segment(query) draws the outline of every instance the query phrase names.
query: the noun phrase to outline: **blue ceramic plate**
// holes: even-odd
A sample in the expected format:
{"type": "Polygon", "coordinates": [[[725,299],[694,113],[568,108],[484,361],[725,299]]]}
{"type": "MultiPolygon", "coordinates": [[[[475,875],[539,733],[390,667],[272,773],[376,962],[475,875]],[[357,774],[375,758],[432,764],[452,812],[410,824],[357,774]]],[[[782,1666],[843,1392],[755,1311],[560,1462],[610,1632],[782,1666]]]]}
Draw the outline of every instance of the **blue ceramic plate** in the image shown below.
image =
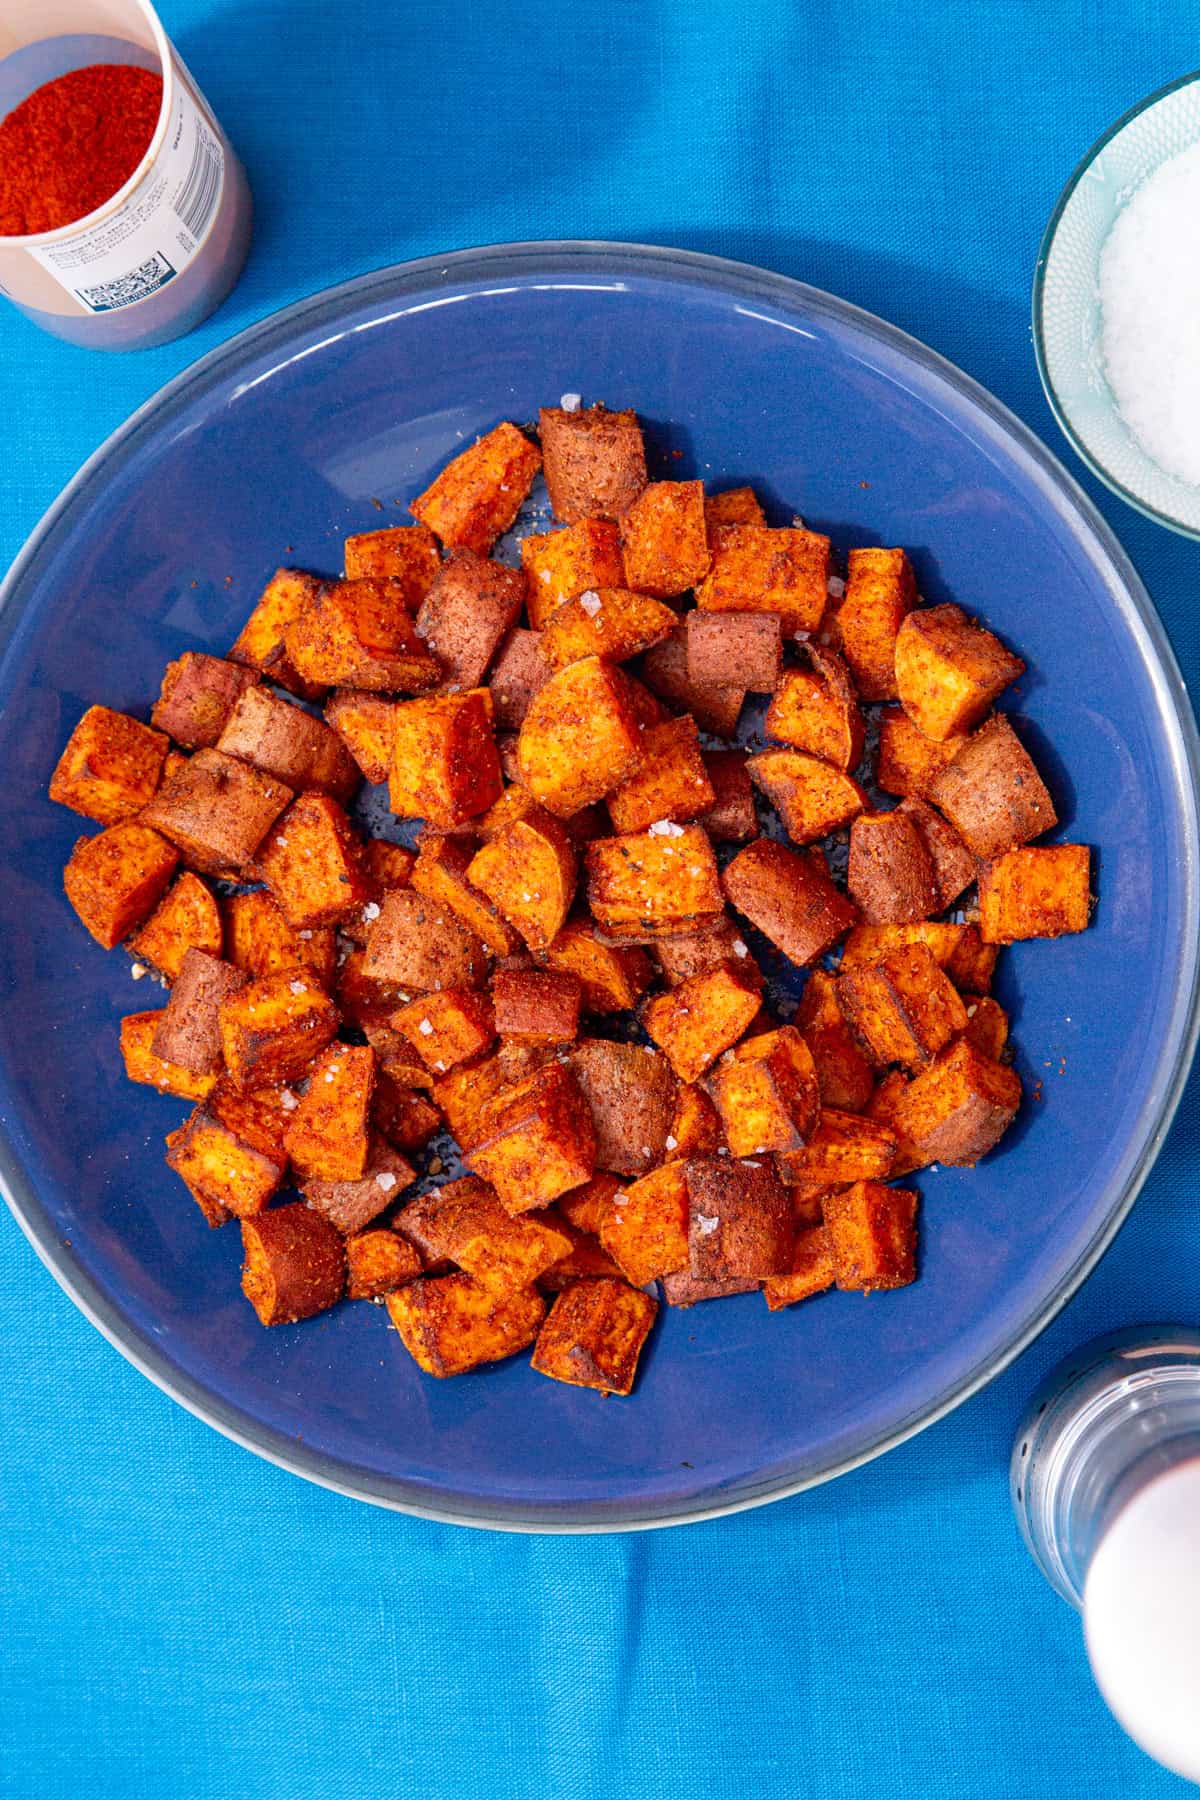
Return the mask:
{"type": "Polygon", "coordinates": [[[64,1288],[126,1356],[195,1413],[258,1452],[332,1488],[431,1516],[511,1527],[602,1529],[685,1520],[769,1499],[844,1470],[928,1423],[997,1372],[1050,1318],[1111,1239],[1162,1141],[1194,1043],[1197,962],[1195,732],[1175,663],[1147,596],[1105,526],[1049,454],[988,395],[912,340],[833,298],[760,271],[675,252],[573,244],[497,248],[387,270],[292,308],[206,358],[134,417],[87,465],[35,534],[6,583],[2,624],[0,887],[0,1116],[9,1205],[64,1288]],[[998,995],[1012,1013],[1022,1077],[1042,1086],[1000,1151],[977,1170],[925,1174],[920,1281],[886,1298],[833,1294],[772,1317],[757,1294],[665,1316],[648,1350],[635,1398],[611,1402],[536,1377],[524,1358],[445,1384],[421,1376],[372,1306],[348,1306],[308,1324],[263,1332],[239,1293],[237,1232],[212,1232],[162,1161],[162,1139],[187,1109],[124,1083],[116,1045],[118,1016],[158,1000],[83,937],[61,893],[61,869],[81,822],[46,799],[45,781],[80,711],[98,700],[145,715],[167,660],[189,647],[225,651],[267,575],[280,561],[336,569],[343,535],[385,524],[461,444],[502,418],[526,420],[568,390],[643,414],[660,474],[753,482],[781,523],[796,509],[843,547],[880,541],[913,549],[923,594],[983,614],[1030,663],[1016,700],[1063,813],[1063,835],[1096,845],[1100,908],[1087,935],[1008,952],[998,995]]]}

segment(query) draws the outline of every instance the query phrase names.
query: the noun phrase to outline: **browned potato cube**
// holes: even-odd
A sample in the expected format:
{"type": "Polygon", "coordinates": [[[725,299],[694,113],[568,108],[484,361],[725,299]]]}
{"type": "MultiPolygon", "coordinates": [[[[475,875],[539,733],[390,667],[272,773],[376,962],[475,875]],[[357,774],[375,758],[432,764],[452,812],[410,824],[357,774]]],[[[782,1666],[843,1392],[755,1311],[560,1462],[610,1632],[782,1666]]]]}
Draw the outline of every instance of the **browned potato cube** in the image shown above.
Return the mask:
{"type": "Polygon", "coordinates": [[[754,693],[774,693],[780,682],[782,638],[779,616],[764,612],[708,612],[691,611],[685,620],[688,677],[700,686],[733,685],[754,693]]]}
{"type": "Polygon", "coordinates": [[[527,608],[534,631],[540,633],[558,608],[586,591],[624,588],[625,578],[618,528],[612,521],[590,517],[554,533],[524,537],[521,543],[522,564],[528,582],[527,608]]]}
{"type": "Polygon", "coordinates": [[[541,632],[517,627],[509,632],[498,650],[492,669],[489,686],[493,698],[496,729],[507,731],[519,731],[534,697],[550,678],[551,669],[540,651],[541,632]]]}
{"type": "Polygon", "coordinates": [[[513,424],[504,421],[453,459],[409,508],[413,515],[429,527],[447,548],[464,547],[486,557],[497,539],[511,528],[541,466],[540,450],[513,424]]]}
{"type": "Polygon", "coordinates": [[[648,1046],[620,1043],[599,1039],[585,1039],[570,1052],[567,1061],[591,1114],[595,1133],[597,1168],[619,1174],[642,1175],[664,1160],[675,1111],[676,1081],[666,1061],[648,1046]]]}
{"type": "Polygon", "coordinates": [[[372,1121],[391,1145],[403,1152],[422,1149],[443,1126],[440,1111],[420,1093],[398,1081],[381,1065],[377,1070],[375,1089],[372,1104],[372,1121]]]}
{"type": "Polygon", "coordinates": [[[533,950],[543,950],[554,940],[566,920],[574,895],[577,878],[577,859],[565,826],[537,806],[523,818],[516,819],[476,853],[467,867],[468,880],[519,933],[533,950]]]}
{"type": "Polygon", "coordinates": [[[702,685],[692,680],[688,670],[686,621],[678,624],[672,634],[647,652],[643,660],[643,678],[648,688],[675,711],[691,714],[701,729],[724,738],[733,738],[747,690],[734,684],[702,685]]]}
{"type": "Polygon", "coordinates": [[[679,595],[699,584],[707,573],[710,561],[705,520],[703,488],[699,481],[649,482],[621,518],[620,529],[626,582],[630,588],[664,599],[679,595]]]}
{"type": "Polygon", "coordinates": [[[472,1064],[461,1065],[433,1081],[433,1100],[445,1118],[447,1127],[464,1152],[482,1140],[484,1118],[488,1104],[505,1088],[513,1085],[520,1078],[512,1067],[511,1056],[518,1053],[530,1059],[524,1073],[531,1073],[539,1064],[538,1058],[549,1058],[550,1052],[510,1048],[507,1055],[503,1048],[472,1064]]]}
{"type": "Polygon", "coordinates": [[[544,624],[538,652],[555,671],[589,657],[603,657],[612,662],[623,662],[665,639],[675,628],[678,619],[670,607],[647,595],[620,588],[589,589],[561,605],[544,624]]]}
{"type": "Polygon", "coordinates": [[[897,635],[916,601],[915,579],[904,550],[869,547],[850,550],[848,557],[848,577],[844,598],[837,614],[841,647],[861,699],[868,702],[897,698],[895,662],[897,635]]]}
{"type": "Polygon", "coordinates": [[[369,929],[363,972],[367,980],[428,992],[437,989],[481,986],[487,974],[483,943],[453,914],[418,891],[400,889],[389,892],[381,904],[380,916],[369,929]]]}
{"type": "Polygon", "coordinates": [[[344,542],[344,569],[348,579],[389,579],[404,583],[406,607],[414,613],[438,576],[441,561],[436,538],[426,525],[395,527],[351,535],[344,542]]]}
{"type": "Polygon", "coordinates": [[[446,693],[405,702],[397,707],[394,723],[393,758],[389,775],[389,798],[392,811],[401,818],[423,818],[439,830],[452,830],[488,809],[502,792],[502,779],[493,728],[490,696],[485,688],[458,694],[446,693]]]}
{"type": "Polygon", "coordinates": [[[881,1078],[867,1109],[868,1116],[891,1130],[896,1138],[896,1150],[890,1173],[890,1179],[897,1179],[922,1167],[925,1161],[916,1148],[901,1132],[897,1117],[903,1096],[912,1084],[912,1078],[899,1069],[892,1069],[881,1078]]]}
{"type": "Polygon", "coordinates": [[[590,1114],[573,1073],[557,1060],[499,1093],[487,1106],[479,1126],[486,1136],[465,1157],[470,1168],[492,1184],[506,1208],[515,1214],[541,1207],[590,1179],[595,1170],[596,1141],[590,1114]]]}
{"type": "Polygon", "coordinates": [[[409,886],[417,858],[416,854],[404,846],[381,839],[370,839],[360,846],[360,863],[363,875],[371,890],[373,899],[381,900],[385,893],[394,888],[409,886]]]}
{"type": "Polygon", "coordinates": [[[376,1133],[371,1133],[365,1167],[357,1178],[325,1179],[310,1177],[304,1181],[303,1192],[309,1207],[321,1214],[343,1234],[349,1236],[363,1229],[398,1198],[416,1180],[416,1172],[406,1158],[376,1133]]]}
{"type": "Polygon", "coordinates": [[[66,896],[86,929],[104,949],[112,949],[146,920],[161,899],[177,866],[178,855],[173,846],[143,824],[127,822],[111,826],[92,838],[78,838],[63,873],[66,896]]]}
{"type": "Polygon", "coordinates": [[[734,750],[702,753],[702,764],[714,794],[714,804],[699,817],[712,843],[744,843],[758,835],[758,821],[745,751],[734,750]]]}
{"type": "Polygon", "coordinates": [[[801,854],[769,839],[757,839],[738,854],[723,872],[722,883],[727,900],[793,962],[802,965],[813,961],[834,945],[858,919],[857,908],[834,886],[821,852],[801,854]]]}
{"type": "Polygon", "coordinates": [[[288,1165],[283,1143],[286,1115],[278,1087],[239,1093],[222,1078],[171,1141],[166,1162],[182,1178],[203,1207],[202,1195],[228,1215],[247,1217],[261,1213],[281,1185],[288,1165]]]}
{"type": "Polygon", "coordinates": [[[846,939],[840,967],[843,973],[855,967],[872,966],[893,950],[920,944],[927,946],[940,968],[948,969],[968,929],[965,925],[930,920],[910,924],[882,925],[865,924],[856,926],[846,939]]]}
{"type": "Polygon", "coordinates": [[[215,1073],[221,1068],[222,1054],[218,1012],[224,999],[246,985],[247,977],[240,969],[203,950],[192,948],[186,952],[167,1006],[162,1014],[152,1048],[157,1056],[199,1075],[215,1073]]]}
{"type": "Polygon", "coordinates": [[[846,774],[857,767],[863,756],[864,730],[862,715],[850,677],[842,660],[832,652],[810,644],[809,653],[814,665],[812,670],[787,670],[768,708],[764,726],[767,736],[814,756],[846,774]]]}
{"type": "Polygon", "coordinates": [[[958,1038],[929,1069],[914,1078],[895,1100],[890,1119],[903,1148],[910,1146],[920,1165],[972,1166],[995,1146],[1015,1117],[1021,1101],[1021,1081],[1014,1070],[983,1055],[965,1038],[958,1038]]]}
{"type": "Polygon", "coordinates": [[[345,1256],[341,1236],[323,1217],[297,1202],[242,1222],[243,1253],[242,1288],[264,1326],[297,1322],[334,1306],[342,1296],[345,1284],[345,1256]]]}
{"type": "Polygon", "coordinates": [[[185,652],[178,660],[168,664],[152,714],[153,724],[185,748],[194,749],[216,746],[230,716],[241,697],[258,683],[258,672],[242,664],[199,653],[185,652]]]}
{"type": "Polygon", "coordinates": [[[665,829],[596,840],[587,846],[588,904],[602,930],[614,936],[655,935],[685,931],[695,922],[705,922],[724,909],[715,857],[705,832],[696,825],[677,826],[664,821],[665,829]]]}
{"type": "Polygon", "coordinates": [[[292,791],[278,781],[217,750],[198,751],[163,786],[142,813],[141,821],[175,843],[186,864],[204,873],[235,877],[251,864],[268,831],[293,798],[292,791]]]}
{"type": "Polygon", "coordinates": [[[724,1136],[719,1113],[703,1087],[693,1084],[678,1084],[675,1114],[666,1143],[667,1154],[680,1158],[717,1155],[724,1145],[724,1136]]]}
{"type": "Polygon", "coordinates": [[[234,966],[257,978],[287,969],[309,970],[320,985],[327,986],[333,981],[335,966],[334,934],[331,928],[296,929],[290,925],[269,893],[263,890],[226,896],[222,902],[227,958],[234,966]]]}
{"type": "Polygon", "coordinates": [[[150,965],[169,981],[176,980],[188,950],[194,948],[218,958],[222,952],[223,935],[220,915],[215,897],[198,876],[185,872],[180,874],[148,920],[129,941],[129,950],[140,960],[150,965]]]}
{"type": "Polygon", "coordinates": [[[565,971],[531,970],[496,971],[492,984],[496,1031],[499,1035],[514,1042],[536,1044],[560,1044],[573,1042],[577,1034],[582,1000],[582,983],[577,975],[565,971]]]}
{"type": "Polygon", "coordinates": [[[422,1265],[419,1254],[408,1242],[389,1229],[377,1228],[361,1232],[346,1241],[347,1278],[346,1299],[377,1301],[422,1274],[422,1265]]]}
{"type": "Polygon", "coordinates": [[[537,1285],[545,1292],[552,1293],[559,1292],[578,1281],[602,1278],[620,1279],[621,1271],[611,1257],[603,1250],[594,1236],[579,1231],[564,1222],[562,1228],[571,1241],[571,1250],[539,1275],[537,1285]]]}
{"type": "Polygon", "coordinates": [[[416,891],[435,904],[449,909],[497,957],[511,956],[519,949],[520,939],[485,895],[471,885],[467,872],[472,858],[470,850],[451,836],[436,836],[424,840],[411,874],[411,884],[416,891]]]}
{"type": "Polygon", "coordinates": [[[1051,938],[1086,930],[1090,914],[1090,851],[1087,846],[1071,844],[1013,849],[982,869],[979,886],[980,930],[985,943],[1000,944],[1034,938],[1051,938]]]}
{"type": "Polygon", "coordinates": [[[674,1161],[660,1167],[612,1195],[602,1209],[599,1224],[600,1243],[630,1282],[637,1286],[688,1266],[688,1197],[684,1162],[674,1161]]]}
{"type": "Polygon", "coordinates": [[[800,529],[737,525],[718,528],[712,535],[711,567],[695,598],[699,609],[718,612],[758,612],[778,615],[785,635],[814,631],[820,623],[825,606],[830,544],[827,537],[800,529]]]}
{"type": "Polygon", "coordinates": [[[318,699],[323,685],[304,679],[292,663],[284,645],[288,629],[315,605],[324,584],[318,577],[297,570],[279,569],[271,578],[229,654],[229,660],[259,671],[265,678],[304,699],[318,699]]]}
{"type": "Polygon", "coordinates": [[[623,1190],[623,1185],[613,1174],[601,1172],[585,1185],[561,1197],[555,1204],[555,1211],[574,1229],[594,1236],[598,1235],[607,1207],[623,1190]]]}
{"type": "Polygon", "coordinates": [[[945,966],[950,978],[961,993],[985,995],[989,993],[996,963],[999,955],[999,946],[983,942],[979,928],[975,924],[962,927],[962,934],[945,966]]]}
{"type": "Polygon", "coordinates": [[[427,1068],[438,1074],[481,1055],[490,1047],[497,1035],[492,1003],[488,996],[468,988],[459,988],[430,993],[409,1002],[391,1015],[390,1023],[411,1042],[427,1068]]]}
{"type": "Polygon", "coordinates": [[[325,793],[303,793],[275,825],[256,857],[257,869],[289,924],[296,929],[313,929],[346,920],[369,901],[372,889],[362,870],[359,842],[342,807],[325,793]]]}
{"type": "Polygon", "coordinates": [[[918,1197],[914,1191],[884,1186],[874,1181],[859,1181],[842,1193],[830,1196],[825,1208],[824,1226],[833,1258],[838,1289],[868,1292],[900,1288],[915,1280],[916,1212],[918,1197]]]}
{"type": "Polygon", "coordinates": [[[797,1179],[791,1172],[792,1159],[799,1161],[800,1153],[779,1153],[775,1158],[777,1171],[787,1188],[792,1202],[793,1218],[798,1231],[822,1223],[824,1202],[830,1193],[838,1191],[837,1185],[810,1182],[805,1179],[797,1179]]]}
{"type": "Polygon", "coordinates": [[[627,511],[648,483],[641,427],[633,410],[609,411],[601,405],[586,408],[542,408],[538,417],[546,483],[556,517],[569,524],[589,519],[617,520],[627,511]]]}
{"type": "Polygon", "coordinates": [[[359,770],[338,734],[322,721],[260,686],[249,686],[232,708],[218,743],[219,750],[262,770],[297,791],[318,790],[345,804],[359,786],[359,770]]]}
{"type": "Polygon", "coordinates": [[[440,665],[417,636],[413,619],[407,608],[405,583],[397,580],[364,578],[327,583],[321,587],[313,604],[289,625],[284,640],[286,655],[304,680],[323,686],[340,686],[387,693],[419,693],[437,685],[441,677],[440,665]]]}
{"type": "Polygon", "coordinates": [[[794,1245],[794,1228],[790,1198],[769,1158],[740,1162],[718,1157],[689,1159],[685,1166],[689,1205],[689,1268],[692,1275],[706,1281],[757,1280],[790,1272],[794,1245]]]}
{"type": "Polygon", "coordinates": [[[761,973],[734,921],[723,915],[693,932],[657,939],[652,952],[669,986],[676,987],[689,978],[728,960],[734,960],[761,987],[761,973]]]}
{"type": "Polygon", "coordinates": [[[761,1290],[763,1283],[754,1279],[741,1279],[725,1281],[710,1281],[693,1276],[689,1271],[681,1271],[664,1277],[661,1284],[664,1298],[669,1305],[683,1309],[703,1301],[738,1295],[761,1290]]]}
{"type": "Polygon", "coordinates": [[[735,525],[767,525],[766,516],[751,486],[742,486],[705,497],[705,521],[710,535],[722,526],[735,525]]]}
{"type": "Polygon", "coordinates": [[[966,1010],[960,997],[926,945],[915,944],[892,950],[873,966],[855,967],[840,976],[837,996],[847,1019],[867,1055],[880,1067],[897,1061],[915,1069],[931,1062],[939,1050],[966,1026],[966,1010]]]}
{"type": "Polygon", "coordinates": [[[807,1044],[795,1028],[786,1026],[745,1040],[717,1067],[711,1080],[711,1092],[721,1118],[729,1151],[735,1157],[762,1155],[775,1150],[793,1150],[813,1133],[822,1109],[815,1063],[807,1044]]]}
{"type": "Polygon", "coordinates": [[[778,1310],[811,1297],[832,1287],[835,1281],[835,1266],[829,1234],[820,1223],[796,1232],[790,1273],[768,1278],[762,1286],[767,1306],[772,1310],[778,1310]]]}
{"type": "Polygon", "coordinates": [[[519,733],[517,754],[521,782],[541,805],[561,819],[609,794],[632,772],[641,753],[641,728],[627,681],[619,670],[597,657],[587,657],[558,670],[534,698],[519,733]]]}
{"type": "Polygon", "coordinates": [[[545,954],[550,968],[575,974],[582,984],[583,1006],[588,1012],[602,1014],[631,1009],[653,980],[653,969],[644,951],[636,947],[613,946],[601,943],[591,919],[569,920],[549,945],[545,954]]]}
{"type": "Polygon", "coordinates": [[[900,707],[888,707],[881,716],[876,781],[884,792],[904,797],[927,798],[937,776],[954,758],[967,741],[964,736],[953,736],[941,742],[925,737],[900,707]]]}
{"type": "Polygon", "coordinates": [[[805,1146],[782,1153],[776,1160],[780,1175],[788,1185],[804,1184],[811,1188],[839,1187],[861,1180],[885,1180],[891,1173],[897,1150],[897,1135],[883,1122],[826,1107],[821,1114],[820,1122],[805,1146]]]}
{"type": "Polygon", "coordinates": [[[530,1366],[539,1373],[569,1384],[592,1387],[606,1394],[628,1395],[632,1391],[639,1355],[657,1314],[657,1302],[650,1296],[618,1279],[580,1279],[560,1293],[538,1335],[530,1366]]]}
{"type": "Polygon", "coordinates": [[[992,633],[972,622],[958,606],[946,604],[911,612],[901,626],[895,645],[896,690],[907,715],[926,737],[941,741],[969,731],[982,719],[1000,693],[1025,670],[1025,662],[1011,654],[992,633]]]}
{"type": "Polygon", "coordinates": [[[642,1018],[647,1033],[664,1052],[679,1080],[695,1083],[709,1066],[744,1035],[760,1009],[760,989],[753,975],[735,961],[728,961],[687,979],[669,993],[650,998],[644,1006],[642,1018]]]}
{"type": "Polygon", "coordinates": [[[92,706],[79,720],[50,779],[49,798],[107,826],[135,817],[152,798],[159,785],[169,747],[167,737],[130,716],[101,706],[92,706]]]}
{"type": "Polygon", "coordinates": [[[860,816],[851,825],[847,886],[865,921],[875,924],[901,924],[923,921],[939,908],[939,897],[931,857],[911,815],[898,811],[860,816]]]}
{"type": "Polygon", "coordinates": [[[1002,1058],[1008,1041],[1009,1029],[1008,1015],[996,1001],[988,996],[980,996],[966,1003],[967,1023],[963,1036],[982,1054],[995,1062],[1002,1058]]]}
{"type": "Polygon", "coordinates": [[[525,599],[526,583],[523,573],[465,549],[452,551],[420,607],[416,622],[417,631],[444,670],[443,689],[451,692],[478,687],[506,634],[515,623],[525,599]]]}
{"type": "Polygon", "coordinates": [[[414,1280],[386,1297],[388,1312],[406,1349],[425,1372],[438,1378],[461,1374],[486,1363],[501,1360],[529,1346],[536,1339],[547,1306],[536,1288],[525,1289],[500,1299],[463,1272],[414,1280]]]}
{"type": "Polygon", "coordinates": [[[912,820],[929,856],[937,895],[935,910],[945,910],[977,879],[978,865],[975,858],[951,825],[929,805],[918,799],[904,799],[896,811],[912,820]]]}
{"type": "Polygon", "coordinates": [[[853,778],[814,756],[792,749],[771,749],[750,757],[748,768],[752,781],[764,792],[778,812],[791,839],[800,845],[819,841],[856,817],[868,802],[865,793],[853,778]]]}
{"type": "Polygon", "coordinates": [[[126,1075],[129,1080],[184,1099],[203,1101],[211,1091],[217,1079],[216,1072],[200,1074],[158,1056],[152,1047],[163,1017],[162,1011],[153,1010],[124,1017],[121,1021],[120,1046],[126,1075]]]}
{"type": "Polygon", "coordinates": [[[631,775],[609,795],[607,805],[613,825],[618,833],[638,832],[661,822],[697,819],[714,805],[717,797],[708,777],[695,721],[688,715],[649,727],[643,732],[640,760],[631,775]]]}
{"type": "Polygon", "coordinates": [[[990,861],[1051,829],[1058,822],[1053,802],[1032,761],[1006,717],[998,714],[979,729],[934,781],[929,798],[943,812],[972,853],[982,861],[990,861]]]}
{"type": "Polygon", "coordinates": [[[366,1170],[369,1144],[369,1123],[376,1072],[375,1053],[371,1048],[337,1044],[330,1045],[312,1064],[306,1091],[290,1116],[284,1142],[289,1157],[302,1179],[335,1182],[359,1180],[366,1170]]]}
{"type": "Polygon", "coordinates": [[[308,974],[285,971],[252,982],[226,998],[220,1007],[220,1033],[226,1067],[238,1088],[261,1087],[298,1078],[335,1035],[339,1018],[333,1003],[308,974]]]}
{"type": "Polygon", "coordinates": [[[813,1057],[823,1106],[853,1113],[859,1112],[869,1103],[874,1087],[874,1075],[871,1065],[863,1055],[845,1019],[837,998],[837,979],[824,971],[815,969],[809,974],[794,1021],[813,1057]]]}
{"type": "Polygon", "coordinates": [[[500,1299],[533,1284],[572,1249],[572,1240],[554,1214],[511,1216],[488,1183],[469,1178],[446,1186],[426,1197],[433,1205],[416,1202],[417,1219],[408,1208],[398,1220],[398,1229],[412,1235],[430,1262],[443,1259],[453,1262],[500,1299]]]}
{"type": "Polygon", "coordinates": [[[331,727],[338,733],[362,775],[370,784],[378,785],[387,779],[394,751],[395,721],[399,703],[376,694],[345,688],[337,690],[326,704],[325,717],[331,727]]]}

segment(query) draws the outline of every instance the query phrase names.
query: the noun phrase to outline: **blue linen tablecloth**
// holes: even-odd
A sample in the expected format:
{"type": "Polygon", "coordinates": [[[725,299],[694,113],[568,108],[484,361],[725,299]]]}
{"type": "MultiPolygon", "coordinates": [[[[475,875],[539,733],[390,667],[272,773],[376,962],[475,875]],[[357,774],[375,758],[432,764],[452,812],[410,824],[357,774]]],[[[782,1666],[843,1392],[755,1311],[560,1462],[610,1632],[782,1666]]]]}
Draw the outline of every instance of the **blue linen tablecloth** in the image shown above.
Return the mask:
{"type": "MultiPolygon", "coordinates": [[[[1089,1681],[1076,1618],[1044,1585],[1021,1549],[1008,1510],[1004,1464],[1017,1411],[1047,1365],[1094,1331],[1147,1318],[1200,1318],[1200,1088],[1193,1082],[1158,1166],[1118,1243],[1062,1318],[1003,1379],[916,1440],[834,1485],[756,1512],[675,1532],[577,1540],[484,1535],[391,1516],[305,1485],[222,1440],[146,1383],[75,1313],[6,1215],[0,1222],[0,1794],[40,1800],[306,1800],[484,1800],[748,1797],[1093,1800],[1189,1792],[1143,1757],[1114,1726],[1089,1681]]],[[[545,0],[255,0],[163,0],[164,21],[246,160],[259,212],[251,264],[231,301],[189,341],[126,358],[103,358],[55,344],[0,307],[0,565],[5,564],[78,464],[133,408],[199,353],[289,300],[377,265],[454,247],[523,238],[597,237],[679,245],[760,263],[830,289],[899,323],[984,381],[1067,458],[1036,383],[1027,295],[1042,225],[1075,161],[1115,115],[1195,62],[1194,9],[1177,0],[990,0],[986,6],[864,0],[597,0],[585,9],[545,0]]],[[[1199,549],[1145,523],[1084,478],[1148,580],[1189,679],[1200,665],[1199,549]]]]}

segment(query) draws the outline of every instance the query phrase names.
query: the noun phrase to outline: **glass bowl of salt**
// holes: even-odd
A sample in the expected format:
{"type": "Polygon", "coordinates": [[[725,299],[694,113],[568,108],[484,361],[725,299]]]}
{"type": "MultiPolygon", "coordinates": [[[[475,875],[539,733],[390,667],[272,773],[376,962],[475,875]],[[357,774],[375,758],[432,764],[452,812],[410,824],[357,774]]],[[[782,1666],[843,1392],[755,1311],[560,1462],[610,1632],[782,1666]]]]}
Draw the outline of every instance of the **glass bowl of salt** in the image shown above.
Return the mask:
{"type": "Polygon", "coordinates": [[[1033,293],[1033,336],[1041,379],[1056,419],[1079,455],[1114,492],[1148,516],[1183,534],[1200,539],[1200,184],[1200,77],[1197,71],[1158,91],[1120,118],[1079,163],[1057,204],[1040,247],[1033,293]]]}

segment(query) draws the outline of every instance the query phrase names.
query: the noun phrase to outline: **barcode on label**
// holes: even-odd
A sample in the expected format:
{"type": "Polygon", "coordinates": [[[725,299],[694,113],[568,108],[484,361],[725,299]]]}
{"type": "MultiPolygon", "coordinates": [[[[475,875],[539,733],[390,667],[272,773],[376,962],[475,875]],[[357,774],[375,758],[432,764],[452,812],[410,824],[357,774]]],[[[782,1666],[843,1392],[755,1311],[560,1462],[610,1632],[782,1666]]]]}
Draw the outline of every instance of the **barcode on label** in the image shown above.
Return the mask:
{"type": "Polygon", "coordinates": [[[190,168],[174,207],[184,229],[197,241],[202,237],[212,215],[219,193],[222,164],[222,154],[218,143],[197,118],[196,143],[190,168]]]}
{"type": "Polygon", "coordinates": [[[76,289],[79,296],[94,313],[116,310],[148,297],[174,277],[176,271],[164,256],[156,252],[137,267],[113,279],[76,289]]]}

